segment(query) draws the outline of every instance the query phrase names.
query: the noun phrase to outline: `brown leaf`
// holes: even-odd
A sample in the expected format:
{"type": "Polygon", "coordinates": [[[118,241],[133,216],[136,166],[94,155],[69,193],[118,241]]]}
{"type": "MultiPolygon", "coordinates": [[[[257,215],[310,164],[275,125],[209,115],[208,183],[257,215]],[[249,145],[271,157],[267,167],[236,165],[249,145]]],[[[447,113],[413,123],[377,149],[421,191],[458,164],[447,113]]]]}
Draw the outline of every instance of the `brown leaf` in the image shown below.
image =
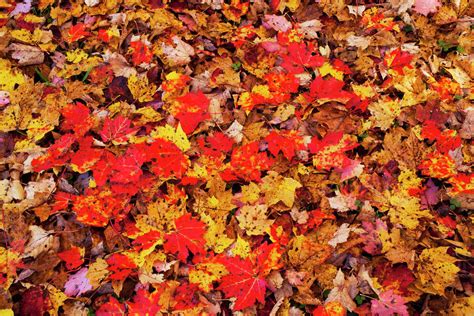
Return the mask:
{"type": "Polygon", "coordinates": [[[17,43],[13,43],[8,46],[7,50],[12,51],[12,58],[18,60],[19,65],[22,66],[33,65],[40,64],[44,62],[44,53],[38,47],[22,44],[17,43]]]}

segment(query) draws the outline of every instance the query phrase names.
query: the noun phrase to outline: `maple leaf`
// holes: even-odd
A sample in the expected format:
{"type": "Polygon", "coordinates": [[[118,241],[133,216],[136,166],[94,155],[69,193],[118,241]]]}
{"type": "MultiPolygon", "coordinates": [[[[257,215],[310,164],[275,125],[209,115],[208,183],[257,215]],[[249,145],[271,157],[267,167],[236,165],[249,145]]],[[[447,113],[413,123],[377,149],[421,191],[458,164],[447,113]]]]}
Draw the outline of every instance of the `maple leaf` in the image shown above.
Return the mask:
{"type": "Polygon", "coordinates": [[[382,316],[393,316],[391,315],[408,316],[409,314],[407,308],[405,305],[405,301],[402,296],[394,294],[392,290],[382,292],[379,296],[379,300],[375,299],[371,301],[371,311],[373,315],[382,316]]]}
{"type": "Polygon", "coordinates": [[[141,235],[134,240],[132,244],[133,245],[135,250],[139,252],[140,252],[151,249],[151,252],[155,246],[160,243],[162,243],[161,237],[161,233],[159,231],[153,230],[151,231],[146,233],[142,235],[141,235]]]}
{"type": "Polygon", "coordinates": [[[178,102],[178,112],[175,116],[180,122],[183,129],[186,134],[189,134],[193,132],[199,124],[201,122],[206,119],[210,118],[208,111],[210,100],[200,91],[197,92],[190,92],[180,97],[176,98],[176,102],[178,102]]]}
{"type": "Polygon", "coordinates": [[[236,217],[239,222],[239,226],[246,231],[247,235],[262,235],[266,233],[269,229],[272,224],[273,224],[274,220],[267,219],[267,213],[268,206],[264,205],[254,205],[256,206],[244,205],[239,211],[239,213],[236,217]]]}
{"type": "Polygon", "coordinates": [[[268,169],[272,165],[272,160],[263,152],[259,152],[259,146],[258,142],[252,142],[245,145],[235,148],[232,153],[231,160],[231,169],[230,171],[240,178],[249,181],[260,181],[260,172],[268,169]]]}
{"type": "Polygon", "coordinates": [[[346,316],[346,310],[343,305],[339,302],[335,301],[334,301],[326,303],[324,306],[319,306],[313,311],[312,315],[315,316],[346,316]]]}
{"type": "Polygon", "coordinates": [[[393,290],[394,294],[409,295],[410,292],[409,287],[415,280],[412,272],[404,265],[399,265],[393,266],[387,262],[388,263],[378,265],[375,270],[376,275],[382,275],[379,279],[383,279],[382,284],[385,289],[389,290],[393,290]]]}
{"type": "Polygon", "coordinates": [[[66,263],[66,268],[69,270],[73,270],[77,268],[82,265],[85,261],[81,258],[84,254],[84,249],[82,248],[76,247],[72,247],[71,249],[58,253],[58,257],[66,263]]]}
{"type": "Polygon", "coordinates": [[[107,269],[112,273],[107,277],[112,280],[125,280],[129,276],[134,273],[137,267],[133,260],[126,255],[118,253],[115,253],[105,260],[108,265],[107,269]]]}
{"type": "Polygon", "coordinates": [[[423,291],[437,295],[443,295],[446,287],[454,285],[457,278],[457,275],[460,270],[454,263],[458,260],[447,253],[448,247],[436,247],[438,248],[424,249],[420,255],[419,265],[417,271],[418,279],[415,286],[423,291]]]}
{"type": "Polygon", "coordinates": [[[127,302],[128,308],[128,313],[131,315],[157,315],[161,308],[159,304],[159,301],[162,291],[159,289],[152,293],[150,293],[144,289],[139,289],[133,298],[133,302],[127,302]]]}
{"type": "Polygon", "coordinates": [[[263,78],[267,81],[268,86],[271,91],[278,92],[283,92],[296,93],[298,90],[300,84],[298,79],[295,75],[290,73],[288,74],[272,72],[268,74],[263,78]]]}
{"type": "Polygon", "coordinates": [[[343,90],[344,82],[331,77],[324,79],[320,75],[311,82],[310,89],[308,96],[310,100],[314,99],[318,100],[319,103],[323,103],[331,101],[336,101],[342,103],[346,103],[355,96],[350,92],[343,90]]]}
{"type": "Polygon", "coordinates": [[[206,232],[206,225],[202,222],[191,217],[191,214],[186,214],[174,220],[176,230],[165,235],[165,239],[164,248],[166,252],[177,254],[178,259],[185,262],[190,252],[196,255],[205,253],[205,243],[204,235],[206,232]]]}
{"type": "Polygon", "coordinates": [[[71,145],[75,142],[76,138],[73,134],[65,134],[55,141],[54,145],[50,146],[44,155],[33,159],[31,163],[34,171],[37,172],[51,168],[64,165],[68,161],[70,157],[69,152],[71,145]]]}
{"type": "Polygon", "coordinates": [[[108,301],[102,304],[99,308],[95,313],[98,316],[122,315],[126,314],[125,313],[125,306],[124,304],[119,302],[116,298],[112,297],[110,297],[108,301]]]}
{"type": "Polygon", "coordinates": [[[342,132],[327,133],[321,141],[314,137],[308,147],[311,153],[315,154],[313,157],[313,165],[321,169],[326,169],[335,168],[340,171],[351,165],[353,161],[346,156],[344,152],[355,148],[359,145],[351,136],[342,134],[344,133],[342,132]]]}
{"type": "Polygon", "coordinates": [[[155,174],[167,178],[171,176],[181,178],[188,168],[190,163],[189,160],[175,144],[163,139],[158,139],[148,147],[147,156],[147,161],[151,160],[152,162],[151,171],[155,174]]]}
{"type": "Polygon", "coordinates": [[[146,160],[147,156],[144,149],[140,146],[134,145],[135,146],[130,146],[124,154],[116,159],[113,165],[113,172],[110,178],[111,182],[124,184],[132,182],[137,182],[143,173],[141,167],[146,160]]]}
{"type": "Polygon", "coordinates": [[[297,131],[281,131],[279,132],[273,131],[265,137],[265,141],[267,141],[269,150],[275,157],[281,151],[286,158],[290,160],[295,156],[296,152],[305,148],[303,138],[299,135],[297,131]]]}
{"type": "Polygon", "coordinates": [[[79,23],[77,24],[72,26],[68,31],[68,36],[65,40],[69,43],[72,43],[84,38],[90,35],[90,34],[86,29],[86,25],[83,23],[79,23]]]}
{"type": "Polygon", "coordinates": [[[130,48],[132,52],[132,61],[133,65],[137,66],[143,64],[148,64],[152,61],[153,55],[152,51],[150,49],[146,44],[141,41],[133,41],[131,42],[130,43],[130,48]]]}
{"type": "Polygon", "coordinates": [[[93,120],[90,116],[89,110],[84,104],[80,103],[72,103],[67,105],[61,110],[61,114],[63,115],[64,119],[61,125],[61,129],[66,131],[69,130],[73,130],[76,134],[79,137],[83,136],[93,125],[93,120]]]}
{"type": "Polygon", "coordinates": [[[435,178],[441,179],[450,177],[456,175],[456,167],[454,159],[451,156],[437,152],[434,152],[427,155],[426,158],[418,167],[422,172],[422,174],[435,178]]]}
{"type": "Polygon", "coordinates": [[[137,130],[131,127],[131,121],[127,118],[119,115],[112,119],[108,117],[105,119],[103,127],[99,134],[104,142],[112,141],[112,143],[116,145],[119,144],[123,144],[127,142],[129,137],[135,134],[137,130]]]}
{"type": "Polygon", "coordinates": [[[257,271],[249,259],[244,260],[236,257],[224,258],[220,261],[224,264],[229,273],[228,275],[222,277],[221,282],[218,289],[223,291],[227,297],[235,297],[236,299],[234,307],[234,310],[238,311],[251,306],[257,301],[263,304],[265,300],[266,283],[265,279],[259,276],[257,271]]]}
{"type": "Polygon", "coordinates": [[[126,207],[127,200],[122,197],[114,196],[111,191],[106,189],[102,190],[98,189],[87,189],[84,195],[76,196],[74,197],[72,209],[77,215],[77,220],[85,224],[98,227],[106,226],[108,222],[112,217],[116,216],[117,219],[121,219],[119,215],[125,214],[129,208],[126,207]],[[121,212],[125,213],[120,214],[121,212]]]}
{"type": "Polygon", "coordinates": [[[403,68],[406,67],[411,68],[410,64],[413,59],[413,55],[398,48],[385,55],[384,60],[384,65],[392,69],[398,73],[399,74],[403,76],[404,72],[403,68]]]}
{"type": "Polygon", "coordinates": [[[183,283],[176,288],[176,291],[174,296],[174,300],[176,303],[174,307],[174,311],[181,311],[190,310],[201,305],[200,300],[197,295],[199,289],[196,284],[183,283]]]}
{"type": "Polygon", "coordinates": [[[448,181],[452,186],[452,187],[449,192],[451,195],[455,195],[461,193],[469,194],[473,194],[474,192],[474,174],[470,173],[471,174],[466,174],[460,173],[448,179],[448,181]]]}
{"type": "Polygon", "coordinates": [[[219,262],[217,257],[212,257],[208,259],[201,259],[199,263],[194,268],[190,270],[189,275],[189,280],[191,284],[198,284],[199,288],[206,292],[210,292],[213,288],[213,282],[220,280],[224,275],[229,274],[226,268],[223,264],[219,262]]]}
{"type": "Polygon", "coordinates": [[[318,67],[323,65],[325,61],[324,57],[320,56],[315,47],[312,43],[307,44],[303,42],[301,43],[291,43],[287,49],[288,53],[282,57],[283,61],[281,66],[291,73],[297,74],[301,73],[305,71],[305,67],[309,68],[318,67]]]}
{"type": "Polygon", "coordinates": [[[79,149],[76,153],[72,155],[70,162],[71,166],[73,170],[80,173],[84,173],[91,169],[100,159],[102,155],[102,150],[92,147],[94,140],[90,135],[79,140],[79,149]]]}
{"type": "Polygon", "coordinates": [[[273,270],[277,270],[284,265],[281,259],[282,254],[284,253],[284,249],[277,243],[267,244],[269,243],[265,242],[259,246],[255,251],[256,262],[255,266],[259,268],[259,276],[264,277],[268,275],[273,270]]]}
{"type": "Polygon", "coordinates": [[[269,171],[267,176],[262,179],[262,183],[261,188],[265,195],[265,202],[270,206],[277,204],[280,200],[282,202],[289,208],[293,206],[295,198],[295,193],[296,189],[303,187],[299,182],[294,179],[281,176],[273,171],[269,171]]]}

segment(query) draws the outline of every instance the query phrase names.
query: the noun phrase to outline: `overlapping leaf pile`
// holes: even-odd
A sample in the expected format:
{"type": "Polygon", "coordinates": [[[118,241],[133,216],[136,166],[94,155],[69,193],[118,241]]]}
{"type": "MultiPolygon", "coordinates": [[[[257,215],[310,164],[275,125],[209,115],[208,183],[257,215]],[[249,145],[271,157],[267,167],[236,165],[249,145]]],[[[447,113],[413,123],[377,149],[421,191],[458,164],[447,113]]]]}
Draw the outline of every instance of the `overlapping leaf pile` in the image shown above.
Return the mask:
{"type": "Polygon", "coordinates": [[[345,315],[472,314],[472,245],[474,178],[472,171],[474,123],[472,79],[474,75],[472,8],[467,1],[395,0],[383,3],[289,0],[257,1],[61,0],[0,0],[0,205],[2,209],[0,256],[0,313],[27,315],[89,315],[221,314],[273,315],[345,315]]]}

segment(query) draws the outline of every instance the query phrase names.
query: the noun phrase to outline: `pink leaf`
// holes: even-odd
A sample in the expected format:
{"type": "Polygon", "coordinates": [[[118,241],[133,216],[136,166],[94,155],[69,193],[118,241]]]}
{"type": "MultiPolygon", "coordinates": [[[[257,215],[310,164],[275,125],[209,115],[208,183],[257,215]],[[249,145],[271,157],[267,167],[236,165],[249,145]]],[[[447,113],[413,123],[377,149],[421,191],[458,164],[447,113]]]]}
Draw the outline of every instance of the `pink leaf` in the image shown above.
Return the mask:
{"type": "Polygon", "coordinates": [[[92,286],[89,281],[89,280],[86,276],[88,269],[86,268],[82,268],[76,273],[70,276],[68,280],[65,284],[65,288],[64,293],[68,296],[78,296],[91,290],[92,290],[92,286]]]}
{"type": "Polygon", "coordinates": [[[415,0],[415,3],[413,8],[415,12],[419,13],[426,16],[430,13],[436,13],[438,9],[438,7],[442,5],[441,4],[438,0],[415,0]]]}
{"type": "Polygon", "coordinates": [[[403,297],[399,295],[394,294],[392,290],[388,290],[390,291],[382,292],[379,296],[379,300],[375,300],[375,299],[371,301],[371,311],[373,315],[378,316],[391,316],[396,314],[400,316],[409,316],[408,311],[403,297]]]}
{"type": "Polygon", "coordinates": [[[273,15],[265,15],[265,28],[268,24],[268,26],[276,31],[283,32],[285,32],[291,29],[292,27],[291,23],[283,16],[273,15]]]}

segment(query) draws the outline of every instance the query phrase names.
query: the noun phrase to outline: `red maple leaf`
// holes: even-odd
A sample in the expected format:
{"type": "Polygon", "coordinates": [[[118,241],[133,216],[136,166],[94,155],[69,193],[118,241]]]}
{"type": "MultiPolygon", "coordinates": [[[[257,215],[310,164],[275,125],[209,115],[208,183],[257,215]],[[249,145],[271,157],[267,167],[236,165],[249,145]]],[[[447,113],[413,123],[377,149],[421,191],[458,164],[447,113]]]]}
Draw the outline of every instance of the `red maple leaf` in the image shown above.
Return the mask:
{"type": "Polygon", "coordinates": [[[166,178],[173,176],[180,178],[186,171],[189,165],[189,160],[175,144],[163,139],[158,139],[149,146],[147,153],[147,161],[152,160],[151,171],[156,175],[166,178]]]}
{"type": "Polygon", "coordinates": [[[159,289],[152,293],[150,293],[144,289],[139,289],[133,299],[133,302],[127,302],[128,308],[128,315],[157,315],[160,310],[159,300],[161,295],[162,291],[159,289]]]}
{"type": "Polygon", "coordinates": [[[183,96],[177,98],[176,100],[179,104],[179,113],[174,116],[180,121],[180,122],[184,132],[188,134],[192,133],[200,123],[204,120],[209,118],[210,116],[208,112],[210,101],[201,91],[197,92],[190,92],[183,96]]]}
{"type": "Polygon", "coordinates": [[[104,186],[111,175],[113,171],[113,169],[116,165],[116,161],[117,159],[115,155],[109,151],[104,151],[102,156],[100,160],[96,163],[92,170],[93,170],[93,174],[95,182],[96,182],[97,186],[104,186]]]}
{"type": "Polygon", "coordinates": [[[294,93],[298,92],[299,84],[299,80],[294,74],[290,73],[288,74],[272,72],[268,74],[264,77],[271,91],[277,91],[290,93],[294,93]]]}
{"type": "Polygon", "coordinates": [[[121,315],[125,315],[125,305],[119,302],[116,298],[110,296],[109,301],[108,301],[100,306],[100,308],[96,311],[96,315],[99,316],[121,315]]]}
{"type": "Polygon", "coordinates": [[[136,128],[131,128],[131,121],[127,118],[119,115],[113,119],[111,119],[108,117],[105,119],[103,127],[100,133],[101,138],[105,142],[111,141],[118,144],[122,143],[126,143],[129,137],[137,132],[136,128]]]}
{"type": "Polygon", "coordinates": [[[265,300],[266,282],[264,278],[260,277],[257,270],[249,259],[241,259],[237,257],[227,257],[222,259],[222,264],[224,264],[229,272],[229,274],[222,277],[221,283],[218,289],[223,291],[227,297],[235,297],[236,299],[234,307],[234,310],[240,310],[252,306],[257,301],[264,304],[265,300]]]}
{"type": "Polygon", "coordinates": [[[197,285],[193,284],[183,283],[176,289],[174,299],[176,301],[176,305],[174,307],[174,311],[182,311],[192,309],[200,304],[199,296],[196,294],[199,293],[199,289],[197,285]]]}
{"type": "Polygon", "coordinates": [[[384,287],[384,289],[388,289],[393,290],[395,294],[409,295],[409,287],[415,280],[413,273],[404,265],[399,265],[393,266],[386,262],[378,265],[375,270],[375,274],[379,277],[380,282],[384,287]]]}
{"type": "Polygon", "coordinates": [[[398,73],[398,74],[403,75],[404,73],[403,68],[405,67],[412,68],[410,64],[414,57],[415,56],[407,52],[403,51],[399,48],[398,48],[385,55],[384,60],[384,65],[392,69],[398,73]]]}
{"type": "Polygon", "coordinates": [[[87,189],[84,195],[74,196],[74,199],[72,209],[77,215],[77,220],[82,223],[92,226],[98,227],[102,227],[106,226],[109,220],[113,218],[119,220],[126,214],[130,208],[128,204],[128,199],[121,196],[115,195],[109,190],[105,189],[87,189]]]}
{"type": "Polygon", "coordinates": [[[286,158],[290,160],[294,157],[296,152],[305,148],[303,138],[299,135],[297,131],[281,131],[277,132],[273,130],[269,135],[265,137],[265,140],[268,144],[268,149],[272,155],[277,156],[280,150],[286,158]]]}
{"type": "Polygon", "coordinates": [[[123,254],[117,253],[113,253],[110,257],[106,259],[108,265],[107,269],[112,273],[107,277],[111,280],[124,280],[130,275],[134,273],[137,267],[135,263],[127,256],[123,254]]]}
{"type": "Polygon", "coordinates": [[[146,160],[147,156],[144,149],[140,146],[133,145],[135,146],[130,146],[124,154],[116,159],[116,162],[113,166],[113,171],[112,175],[110,179],[111,182],[124,184],[138,181],[140,177],[143,173],[141,167],[146,160]]]}
{"type": "Polygon", "coordinates": [[[33,170],[36,172],[42,171],[51,168],[61,166],[68,162],[70,158],[70,148],[72,144],[76,141],[75,135],[71,134],[66,134],[58,138],[53,145],[49,147],[45,155],[33,159],[32,164],[33,170]]]}
{"type": "Polygon", "coordinates": [[[67,270],[72,270],[77,268],[83,264],[85,260],[83,260],[80,252],[80,248],[76,247],[72,247],[71,249],[61,252],[57,254],[59,258],[65,262],[67,270]]]}
{"type": "Polygon", "coordinates": [[[54,196],[54,203],[51,208],[50,214],[51,214],[64,210],[66,210],[73,199],[73,195],[72,194],[61,191],[56,191],[56,192],[54,196]]]}
{"type": "Polygon", "coordinates": [[[321,140],[314,137],[308,147],[311,153],[315,154],[313,158],[313,164],[319,169],[323,169],[327,170],[334,168],[339,171],[343,171],[343,169],[353,164],[353,160],[349,159],[345,154],[346,151],[356,148],[359,144],[352,139],[349,135],[344,135],[342,131],[338,132],[329,133],[321,140]]]}
{"type": "Polygon", "coordinates": [[[93,120],[90,116],[89,109],[88,107],[81,103],[72,103],[65,106],[61,111],[61,113],[64,118],[60,128],[64,131],[71,130],[75,133],[77,137],[83,136],[93,125],[93,120]]]}
{"type": "Polygon", "coordinates": [[[305,67],[309,68],[318,67],[323,65],[325,61],[324,57],[320,56],[315,47],[312,43],[307,44],[303,42],[299,43],[292,43],[287,47],[288,54],[282,57],[283,61],[281,65],[284,68],[289,72],[295,74],[299,74],[305,72],[305,67]]]}
{"type": "Polygon", "coordinates": [[[355,96],[350,92],[343,90],[344,82],[331,77],[324,79],[319,75],[311,84],[309,93],[307,95],[311,101],[315,99],[320,100],[324,102],[331,101],[336,101],[342,103],[346,103],[355,96]]]}
{"type": "Polygon", "coordinates": [[[148,64],[152,61],[153,55],[153,54],[149,47],[141,41],[134,41],[130,43],[130,47],[132,51],[132,59],[133,65],[137,66],[143,63],[148,64]]]}
{"type": "Polygon", "coordinates": [[[231,157],[231,168],[221,176],[225,177],[234,176],[249,181],[260,181],[261,172],[269,169],[273,161],[269,158],[265,152],[259,152],[259,143],[255,141],[245,145],[235,148],[231,157]]]}
{"type": "Polygon", "coordinates": [[[80,139],[79,142],[79,150],[72,155],[70,162],[74,171],[76,171],[80,173],[84,173],[91,169],[100,159],[104,150],[92,147],[93,141],[94,141],[92,136],[88,136],[80,139]]]}
{"type": "Polygon", "coordinates": [[[205,244],[204,235],[206,231],[206,225],[199,220],[193,219],[190,214],[186,214],[174,220],[176,228],[174,232],[165,235],[165,239],[164,248],[166,252],[177,254],[178,259],[185,262],[190,252],[194,254],[205,254],[205,244]]]}
{"type": "Polygon", "coordinates": [[[79,23],[77,24],[72,26],[68,31],[68,35],[66,39],[67,42],[70,43],[74,42],[85,37],[90,35],[90,34],[86,29],[86,25],[83,23],[79,23]]]}
{"type": "Polygon", "coordinates": [[[159,231],[153,230],[151,231],[146,233],[138,237],[133,241],[132,245],[133,245],[135,250],[140,252],[155,246],[157,241],[161,238],[161,234],[159,231]]]}
{"type": "Polygon", "coordinates": [[[226,153],[232,150],[233,144],[234,144],[233,140],[221,132],[217,132],[213,134],[206,137],[201,137],[196,140],[202,152],[205,156],[219,157],[222,153],[222,152],[226,153]]]}

